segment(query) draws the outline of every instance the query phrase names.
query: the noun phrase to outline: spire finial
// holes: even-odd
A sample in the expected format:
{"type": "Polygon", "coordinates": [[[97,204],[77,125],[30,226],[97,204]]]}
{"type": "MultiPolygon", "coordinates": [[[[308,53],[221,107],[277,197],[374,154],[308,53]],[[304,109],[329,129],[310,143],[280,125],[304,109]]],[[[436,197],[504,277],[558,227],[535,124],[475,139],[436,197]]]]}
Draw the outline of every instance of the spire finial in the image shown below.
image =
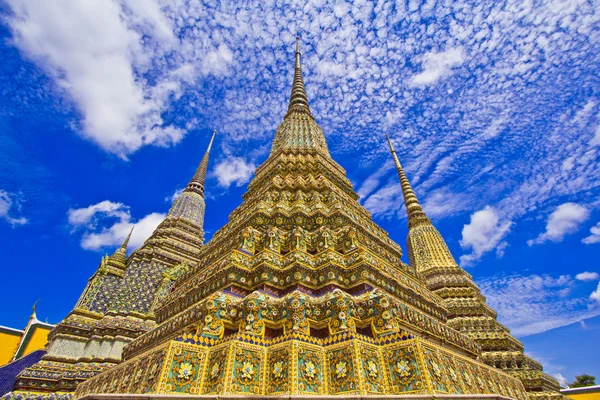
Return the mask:
{"type": "Polygon", "coordinates": [[[130,239],[133,231],[135,227],[135,225],[133,225],[129,233],[121,246],[121,248],[125,249],[126,250],[130,239]]]}
{"type": "Polygon", "coordinates": [[[40,300],[41,299],[37,299],[34,303],[32,307],[32,316],[34,317],[36,316],[37,308],[37,304],[40,300]]]}
{"type": "Polygon", "coordinates": [[[408,217],[409,228],[411,228],[424,223],[430,223],[430,222],[423,210],[404,172],[392,143],[391,139],[387,133],[386,134],[387,140],[393,157],[400,181],[408,217]]]}
{"type": "Polygon", "coordinates": [[[208,162],[209,156],[213,142],[217,132],[214,128],[209,144],[205,153],[194,175],[184,191],[190,191],[195,192],[203,196],[204,194],[204,186],[207,172],[208,162]]]}
{"type": "Polygon", "coordinates": [[[133,225],[129,233],[120,247],[108,258],[108,262],[112,265],[117,266],[120,268],[125,268],[127,261],[127,247],[134,229],[135,225],[133,225]]]}
{"type": "Polygon", "coordinates": [[[286,117],[292,113],[292,111],[305,113],[312,117],[309,106],[303,79],[302,75],[301,64],[300,39],[297,35],[296,40],[295,64],[293,84],[288,110],[286,117]]]}

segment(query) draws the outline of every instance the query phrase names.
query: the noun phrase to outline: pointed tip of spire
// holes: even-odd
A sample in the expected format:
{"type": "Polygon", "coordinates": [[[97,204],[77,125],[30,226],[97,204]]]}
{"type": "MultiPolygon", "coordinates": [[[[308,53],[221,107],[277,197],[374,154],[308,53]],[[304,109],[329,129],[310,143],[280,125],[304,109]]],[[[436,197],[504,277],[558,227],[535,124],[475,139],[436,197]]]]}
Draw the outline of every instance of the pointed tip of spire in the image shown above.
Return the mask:
{"type": "Polygon", "coordinates": [[[122,247],[120,248],[127,249],[128,244],[131,237],[133,231],[135,227],[135,225],[133,225],[129,233],[124,241],[121,246],[122,247]]]}
{"type": "Polygon", "coordinates": [[[212,145],[217,132],[216,128],[215,130],[214,128],[209,144],[207,148],[206,153],[209,153],[211,150],[212,145]]]}
{"type": "Polygon", "coordinates": [[[409,223],[409,229],[418,225],[426,224],[430,224],[430,222],[423,210],[406,176],[392,143],[390,136],[386,132],[386,135],[392,156],[394,161],[401,185],[403,195],[409,223]]]}
{"type": "Polygon", "coordinates": [[[294,75],[291,96],[286,117],[293,111],[301,112],[307,114],[312,117],[309,106],[302,74],[301,64],[300,43],[300,39],[298,35],[296,38],[296,47],[295,58],[294,75]]]}
{"type": "Polygon", "coordinates": [[[395,153],[395,148],[394,150],[393,144],[390,137],[388,133],[385,133],[386,139],[387,137],[388,144],[392,153],[395,153]]]}
{"type": "Polygon", "coordinates": [[[121,246],[110,256],[106,259],[111,265],[115,265],[123,269],[127,262],[127,247],[134,229],[136,225],[134,225],[129,232],[121,246]]]}
{"type": "Polygon", "coordinates": [[[208,146],[202,159],[194,175],[188,184],[184,191],[190,192],[190,191],[198,193],[203,196],[204,194],[204,185],[206,177],[210,152],[217,132],[215,128],[210,140],[208,146]]]}
{"type": "Polygon", "coordinates": [[[37,305],[40,300],[41,299],[37,299],[34,303],[32,307],[32,314],[31,316],[35,318],[36,317],[37,309],[37,305]]]}

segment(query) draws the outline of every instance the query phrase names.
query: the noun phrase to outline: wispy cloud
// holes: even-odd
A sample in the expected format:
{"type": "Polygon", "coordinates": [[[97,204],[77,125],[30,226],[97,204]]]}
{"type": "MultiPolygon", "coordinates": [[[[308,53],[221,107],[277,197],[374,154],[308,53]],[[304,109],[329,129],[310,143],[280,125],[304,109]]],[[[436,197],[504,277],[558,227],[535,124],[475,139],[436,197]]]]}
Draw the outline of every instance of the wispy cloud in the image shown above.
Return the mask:
{"type": "Polygon", "coordinates": [[[74,233],[82,232],[81,247],[87,250],[97,250],[121,245],[133,227],[134,229],[129,245],[129,249],[135,249],[141,246],[144,242],[164,219],[167,215],[159,213],[151,213],[134,222],[129,207],[121,203],[117,203],[107,200],[82,208],[68,210],[68,221],[74,233]]]}
{"type": "Polygon", "coordinates": [[[566,378],[560,373],[555,373],[551,375],[558,381],[562,388],[563,387],[568,387],[568,382],[566,378]]]}
{"type": "Polygon", "coordinates": [[[165,202],[172,203],[182,194],[185,189],[186,188],[177,188],[174,193],[170,196],[165,197],[165,202]]]}
{"type": "Polygon", "coordinates": [[[525,336],[546,331],[571,324],[600,315],[600,304],[591,302],[588,295],[574,295],[578,282],[569,275],[554,276],[550,275],[524,275],[516,274],[495,276],[476,281],[489,303],[499,314],[499,319],[508,326],[516,336],[525,336]]]}
{"type": "Polygon", "coordinates": [[[382,187],[372,194],[365,200],[363,205],[374,215],[386,218],[397,217],[399,212],[403,206],[403,197],[400,183],[391,181],[388,184],[382,187]]]}
{"type": "Polygon", "coordinates": [[[536,239],[530,240],[526,243],[530,246],[543,243],[549,240],[553,242],[559,242],[563,240],[565,236],[574,233],[579,229],[581,224],[589,218],[590,212],[587,208],[575,203],[564,203],[556,208],[554,212],[549,216],[546,227],[546,231],[538,236],[536,239]]]}
{"type": "Polygon", "coordinates": [[[14,227],[28,223],[28,219],[21,215],[21,199],[17,194],[8,192],[0,189],[0,220],[4,220],[14,227]]]}
{"type": "Polygon", "coordinates": [[[596,127],[596,128],[594,137],[589,141],[589,144],[592,146],[596,146],[600,145],[600,126],[596,127]]]}

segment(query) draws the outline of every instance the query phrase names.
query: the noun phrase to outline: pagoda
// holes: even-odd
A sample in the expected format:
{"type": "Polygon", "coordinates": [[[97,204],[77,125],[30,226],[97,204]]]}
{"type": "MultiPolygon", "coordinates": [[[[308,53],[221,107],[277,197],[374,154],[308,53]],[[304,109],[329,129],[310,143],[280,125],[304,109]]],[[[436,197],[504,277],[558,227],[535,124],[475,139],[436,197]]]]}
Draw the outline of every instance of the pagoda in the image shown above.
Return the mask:
{"type": "MultiPolygon", "coordinates": [[[[143,275],[168,277],[168,286],[158,278],[124,281],[111,305],[102,310],[103,318],[144,325],[121,346],[120,359],[77,385],[74,398],[107,399],[118,393],[141,399],[159,398],[165,394],[185,397],[232,398],[241,396],[274,397],[386,396],[413,395],[421,399],[445,398],[514,399],[561,397],[556,382],[542,373],[540,364],[523,355],[523,345],[496,321],[496,313],[489,307],[470,276],[456,264],[443,239],[422,210],[388,138],[402,186],[409,223],[408,250],[410,265],[402,261],[402,250],[363,208],[343,168],[332,159],[323,133],[310,110],[302,75],[300,49],[297,41],[293,84],[287,113],[277,129],[269,157],[256,170],[241,203],[230,215],[229,220],[206,244],[202,244],[202,218],[187,217],[176,202],[165,221],[140,250],[133,253],[115,273],[130,274],[129,270],[146,266],[143,275]],[[142,285],[152,281],[149,298],[142,285]]],[[[192,182],[182,195],[203,195],[203,178],[192,182]]],[[[83,315],[92,315],[88,305],[81,301],[76,309],[85,308],[83,315]]],[[[184,200],[181,205],[185,210],[193,200],[184,200]]]]}
{"type": "Polygon", "coordinates": [[[204,238],[203,224],[205,211],[204,188],[210,151],[215,135],[215,131],[196,171],[184,190],[176,199],[166,217],[139,249],[127,257],[127,247],[132,231],[113,255],[103,257],[97,270],[89,280],[73,310],[48,335],[47,352],[39,362],[21,372],[16,381],[13,392],[5,397],[14,398],[38,398],[40,393],[59,393],[58,397],[70,398],[78,384],[121,362],[124,346],[156,326],[154,311],[159,299],[167,295],[180,275],[199,261],[204,238]]]}

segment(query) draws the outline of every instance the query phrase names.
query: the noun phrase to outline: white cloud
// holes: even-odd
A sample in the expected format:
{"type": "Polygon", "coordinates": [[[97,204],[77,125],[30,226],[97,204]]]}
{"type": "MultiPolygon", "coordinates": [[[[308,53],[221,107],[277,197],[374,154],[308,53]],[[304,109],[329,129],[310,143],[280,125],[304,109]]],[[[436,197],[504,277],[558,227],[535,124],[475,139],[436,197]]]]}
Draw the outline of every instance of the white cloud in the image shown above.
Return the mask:
{"type": "Polygon", "coordinates": [[[15,217],[10,215],[15,213],[20,214],[21,205],[20,204],[20,200],[16,194],[5,191],[0,189],[0,219],[4,219],[6,221],[14,227],[18,225],[23,225],[29,223],[26,217],[20,216],[15,217]]]}
{"type": "Polygon", "coordinates": [[[68,94],[82,115],[81,135],[97,144],[106,151],[117,154],[123,158],[145,145],[167,145],[179,142],[186,132],[164,121],[162,115],[169,107],[171,101],[180,97],[185,85],[192,83],[197,75],[223,75],[232,60],[232,53],[225,44],[214,46],[207,42],[184,57],[169,54],[177,50],[184,51],[187,47],[178,45],[178,39],[173,33],[173,22],[164,15],[156,0],[88,0],[81,2],[62,0],[50,2],[39,0],[28,1],[8,0],[13,14],[7,19],[13,33],[13,41],[22,53],[40,65],[54,80],[59,89],[68,94]],[[152,80],[145,77],[151,71],[152,80]]]}
{"type": "Polygon", "coordinates": [[[165,202],[172,203],[182,194],[185,189],[186,188],[178,188],[180,189],[176,189],[174,193],[170,196],[165,197],[165,202]]]}
{"type": "Polygon", "coordinates": [[[600,126],[597,126],[595,130],[595,134],[593,138],[591,139],[589,143],[591,146],[595,146],[600,145],[600,126]]]}
{"type": "Polygon", "coordinates": [[[477,281],[490,306],[498,312],[500,321],[506,324],[515,336],[525,336],[543,332],[582,321],[600,315],[600,305],[591,301],[587,296],[575,295],[578,282],[569,275],[562,275],[557,277],[549,275],[514,275],[494,276],[477,281]]]}
{"type": "Polygon", "coordinates": [[[591,293],[590,298],[591,299],[600,302],[600,284],[599,282],[597,289],[593,292],[591,293]]]}
{"type": "MultiPolygon", "coordinates": [[[[377,215],[383,217],[391,217],[397,214],[402,209],[404,202],[400,183],[392,181],[369,196],[364,202],[364,207],[374,215],[377,215]]],[[[364,184],[371,185],[368,181],[364,184]]]]}
{"type": "Polygon", "coordinates": [[[590,229],[591,235],[583,239],[582,242],[585,244],[589,244],[600,243],[600,222],[590,229]]]}
{"type": "MultiPolygon", "coordinates": [[[[411,149],[403,160],[424,206],[432,203],[428,195],[440,187],[451,187],[473,211],[493,203],[502,219],[516,221],[521,215],[543,212],[556,197],[578,202],[598,196],[600,177],[597,148],[588,145],[598,127],[598,98],[572,88],[593,86],[595,75],[589,52],[579,50],[600,39],[593,3],[575,0],[562,7],[551,1],[533,6],[531,2],[497,1],[470,8],[466,1],[438,2],[429,6],[394,7],[391,2],[354,4],[345,12],[335,12],[333,5],[320,0],[293,14],[275,3],[264,6],[260,1],[207,3],[181,0],[99,0],[73,4],[65,11],[66,0],[54,2],[52,8],[43,2],[10,0],[15,17],[9,21],[16,45],[49,73],[80,108],[85,128],[88,120],[109,126],[100,133],[86,129],[84,134],[114,151],[128,152],[142,144],[167,144],[177,140],[178,134],[169,135],[169,117],[176,113],[180,127],[185,116],[194,115],[197,127],[207,120],[216,126],[228,126],[228,146],[257,147],[266,143],[285,111],[292,75],[294,30],[303,32],[303,65],[311,107],[337,154],[376,165],[390,159],[386,148],[369,127],[385,126],[392,136],[403,135],[401,148],[411,149]],[[110,67],[118,60],[126,67],[115,79],[103,69],[105,53],[110,67]],[[434,84],[461,68],[470,73],[452,75],[452,89],[434,84]],[[146,124],[146,108],[151,115],[162,116],[167,123],[146,124]],[[132,137],[118,133],[132,119],[136,121],[132,137]],[[106,103],[110,113],[106,121],[94,111],[106,103]],[[402,20],[408,22],[401,32],[393,28],[402,20]],[[183,90],[175,113],[171,105],[183,90]],[[65,19],[68,30],[53,21],[65,19]],[[203,74],[212,74],[211,80],[201,80],[203,74]],[[418,89],[430,83],[430,91],[418,89]],[[144,135],[150,125],[152,135],[144,135]],[[253,12],[260,4],[261,13],[253,12]]],[[[391,203],[383,191],[369,202],[400,216],[401,202],[391,203]]],[[[364,190],[377,193],[378,186],[364,190]]],[[[258,159],[246,154],[251,163],[258,159]]],[[[381,178],[381,187],[389,182],[381,178]]]]}
{"type": "Polygon", "coordinates": [[[389,159],[378,168],[375,172],[365,179],[360,187],[357,191],[357,193],[360,197],[362,201],[377,188],[380,184],[381,178],[394,168],[393,160],[389,159]]]}
{"type": "Polygon", "coordinates": [[[209,52],[205,57],[202,62],[204,69],[205,73],[209,73],[218,76],[227,74],[229,70],[229,65],[233,59],[233,55],[229,48],[225,44],[220,44],[217,48],[209,52]]]}
{"type": "Polygon", "coordinates": [[[103,218],[114,217],[120,220],[127,219],[130,215],[129,208],[121,203],[115,203],[108,200],[105,200],[101,202],[84,208],[74,209],[70,209],[68,212],[68,223],[75,228],[84,226],[88,228],[95,228],[98,221],[99,215],[103,218]]]}
{"type": "Polygon", "coordinates": [[[220,187],[227,188],[233,184],[237,186],[241,186],[249,181],[256,167],[253,163],[248,163],[245,159],[238,157],[229,157],[221,162],[214,168],[214,174],[218,181],[220,187]]]}
{"type": "Polygon", "coordinates": [[[452,216],[467,209],[470,205],[468,197],[461,193],[452,191],[450,187],[443,187],[427,193],[423,198],[422,205],[428,217],[434,219],[452,216]]]}
{"type": "Polygon", "coordinates": [[[552,374],[552,378],[553,376],[559,383],[562,387],[568,387],[568,382],[566,378],[560,373],[557,372],[557,373],[552,374]]]}
{"type": "Polygon", "coordinates": [[[144,242],[164,219],[167,215],[159,213],[152,213],[145,216],[136,222],[132,221],[129,207],[121,203],[116,203],[107,200],[84,208],[68,210],[68,221],[74,230],[84,230],[81,241],[81,247],[90,250],[98,250],[107,247],[116,247],[121,245],[133,226],[134,230],[129,243],[129,249],[133,250],[141,246],[144,242]]]}
{"type": "Polygon", "coordinates": [[[576,279],[582,281],[591,281],[598,280],[600,277],[599,273],[585,271],[586,272],[578,273],[575,277],[576,279]]]}
{"type": "Polygon", "coordinates": [[[553,242],[561,242],[567,234],[571,234],[577,231],[582,223],[588,219],[590,212],[587,208],[575,203],[564,203],[556,208],[554,212],[549,216],[545,232],[541,234],[535,239],[527,242],[529,246],[543,243],[549,240],[553,242]]]}
{"type": "Polygon", "coordinates": [[[508,233],[513,222],[501,220],[497,212],[493,207],[487,206],[485,208],[476,212],[471,215],[469,224],[465,224],[462,231],[462,238],[459,243],[463,249],[470,249],[471,253],[460,257],[461,265],[466,266],[471,265],[482,257],[486,253],[495,249],[498,256],[502,256],[507,244],[503,239],[508,233]]]}
{"type": "Polygon", "coordinates": [[[410,84],[414,86],[429,86],[435,84],[441,79],[450,75],[454,72],[452,68],[462,65],[464,61],[464,56],[462,48],[451,48],[442,52],[430,52],[424,55],[422,58],[423,71],[413,76],[410,80],[410,84]]]}

